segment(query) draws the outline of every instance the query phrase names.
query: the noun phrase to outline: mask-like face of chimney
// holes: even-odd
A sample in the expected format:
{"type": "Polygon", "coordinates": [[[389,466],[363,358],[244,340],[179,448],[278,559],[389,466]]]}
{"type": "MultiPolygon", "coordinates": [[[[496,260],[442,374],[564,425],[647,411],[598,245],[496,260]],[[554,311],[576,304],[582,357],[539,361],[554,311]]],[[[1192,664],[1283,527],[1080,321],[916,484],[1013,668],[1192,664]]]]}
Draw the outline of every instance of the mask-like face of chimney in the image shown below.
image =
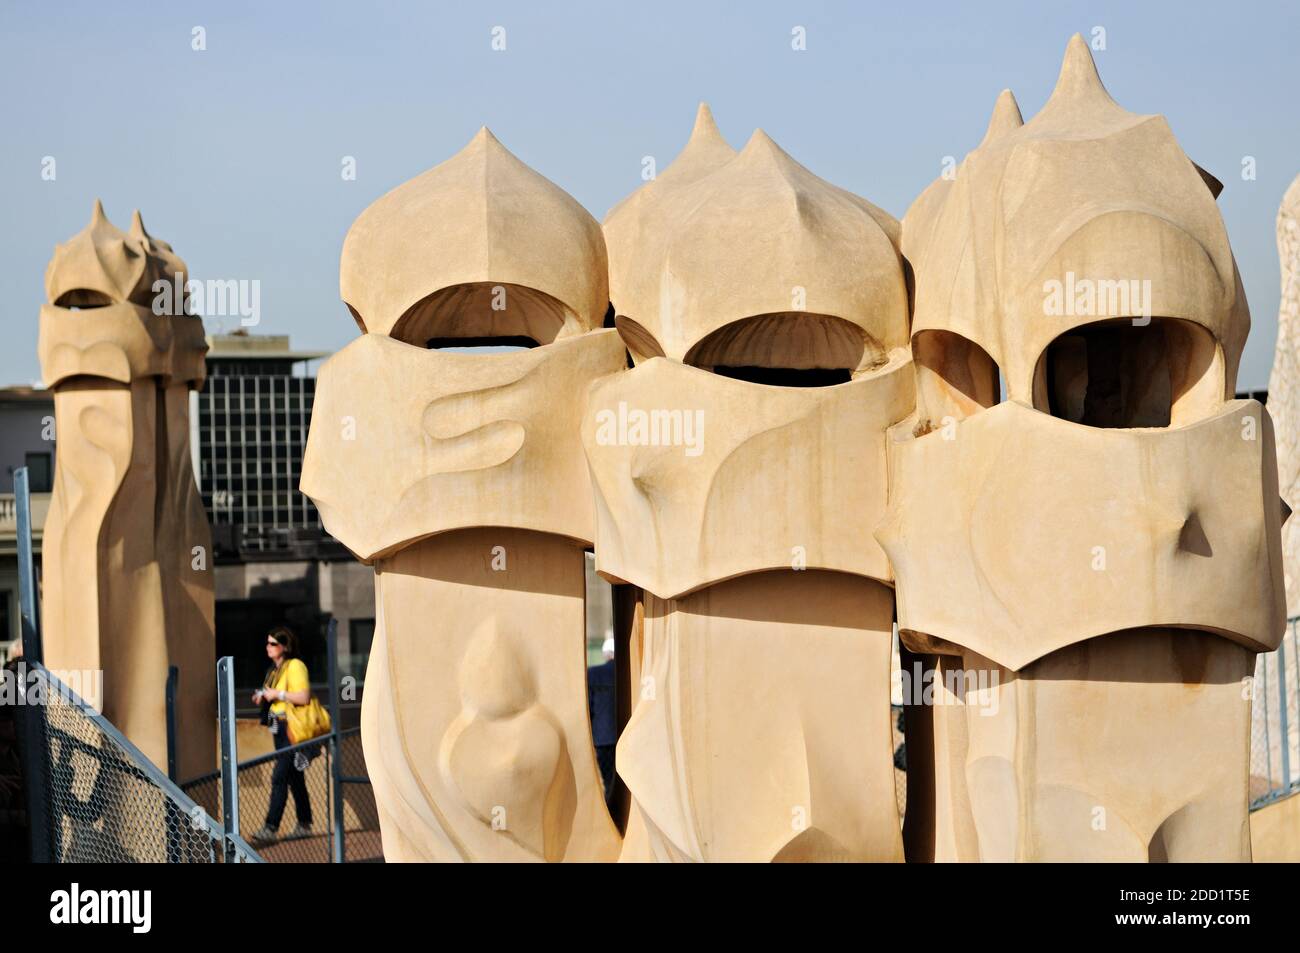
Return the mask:
{"type": "Polygon", "coordinates": [[[912,342],[917,371],[917,413],[891,451],[889,515],[876,532],[896,572],[901,639],[959,676],[1001,679],[987,711],[936,709],[936,770],[942,790],[936,823],[951,859],[1240,859],[1250,718],[1237,684],[1255,653],[1275,648],[1283,630],[1276,467],[1271,422],[1259,402],[1231,399],[1250,316],[1216,200],[1219,185],[1182,153],[1162,116],[1136,116],[1119,107],[1102,88],[1085,41],[1073,38],[1052,99],[1026,123],[1009,91],[1001,95],[985,138],[949,177],[931,184],[904,217],[902,246],[916,276],[912,342]],[[1168,763],[1214,756],[1214,783],[1173,768],[1145,775],[1140,797],[1130,793],[1137,765],[1157,749],[1168,763]],[[1085,805],[1105,805],[1109,835],[1087,826],[1085,805]]]}
{"type": "Polygon", "coordinates": [[[617,856],[618,834],[605,807],[590,732],[583,680],[584,551],[594,537],[590,481],[579,438],[583,396],[594,380],[625,368],[626,353],[615,331],[601,329],[608,303],[606,252],[599,225],[574,199],[514,157],[484,128],[459,154],[380,198],[359,216],[345,239],[340,271],[341,293],[363,334],[325,363],[319,374],[301,483],[330,533],[376,570],[376,633],[367,675],[363,737],[390,860],[610,860],[617,856]]]}
{"type": "Polygon", "coordinates": [[[706,109],[701,109],[690,143],[671,167],[611,211],[606,221],[615,322],[636,366],[593,384],[587,397],[582,436],[596,495],[596,567],[604,576],[639,589],[641,679],[656,690],[639,696],[619,748],[619,771],[632,795],[631,858],[900,860],[901,845],[887,720],[892,599],[890,566],[871,534],[885,509],[886,431],[913,410],[906,285],[895,220],[869,202],[816,178],[759,131],[738,154],[723,143],[706,109]],[[761,713],[744,702],[757,692],[764,698],[761,713]],[[791,809],[808,823],[790,825],[791,809]],[[750,711],[743,725],[732,713],[750,711]]]}

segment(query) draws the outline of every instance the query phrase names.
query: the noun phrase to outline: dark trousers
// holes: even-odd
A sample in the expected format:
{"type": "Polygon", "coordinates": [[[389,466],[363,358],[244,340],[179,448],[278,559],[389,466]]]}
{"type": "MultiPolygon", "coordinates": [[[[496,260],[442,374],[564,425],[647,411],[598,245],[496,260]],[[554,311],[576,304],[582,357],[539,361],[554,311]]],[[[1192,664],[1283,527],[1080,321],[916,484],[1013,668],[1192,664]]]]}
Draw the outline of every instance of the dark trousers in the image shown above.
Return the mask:
{"type": "Polygon", "coordinates": [[[595,746],[598,768],[601,775],[607,805],[611,803],[614,785],[616,744],[609,745],[599,745],[595,746]]]}
{"type": "MultiPolygon", "coordinates": [[[[294,751],[279,756],[276,760],[272,775],[270,804],[265,823],[270,830],[278,830],[288,800],[288,792],[292,790],[298,823],[305,826],[312,825],[311,806],[304,775],[294,764],[294,751]]],[[[276,751],[290,746],[286,722],[278,718],[275,722],[277,730],[273,734],[276,751]]]]}

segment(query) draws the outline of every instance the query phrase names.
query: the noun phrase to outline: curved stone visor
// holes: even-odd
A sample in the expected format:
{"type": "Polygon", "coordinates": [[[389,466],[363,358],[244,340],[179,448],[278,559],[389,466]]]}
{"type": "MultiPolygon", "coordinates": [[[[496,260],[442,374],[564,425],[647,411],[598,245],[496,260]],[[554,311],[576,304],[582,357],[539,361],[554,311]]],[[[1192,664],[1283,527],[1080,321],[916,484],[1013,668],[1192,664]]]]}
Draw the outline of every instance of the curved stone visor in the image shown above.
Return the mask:
{"type": "Polygon", "coordinates": [[[625,367],[625,350],[615,330],[603,330],[524,351],[499,354],[448,353],[416,347],[376,333],[366,334],[330,358],[320,369],[300,488],[316,504],[326,530],[367,563],[430,535],[466,527],[503,526],[562,535],[590,544],[593,538],[589,479],[577,436],[584,389],[590,381],[625,367]]]}
{"type": "Polygon", "coordinates": [[[344,241],[340,264],[340,292],[361,327],[372,333],[389,333],[404,315],[440,289],[487,282],[535,289],[566,305],[586,331],[600,327],[609,302],[607,255],[600,226],[575,199],[512,155],[485,127],[458,154],[380,197],[356,217],[344,241]]]}
{"type": "Polygon", "coordinates": [[[813,568],[835,570],[884,581],[892,579],[886,556],[871,535],[886,507],[885,431],[912,410],[914,389],[910,360],[900,354],[880,372],[825,388],[774,387],[731,379],[660,357],[592,386],[580,427],[596,493],[596,568],[609,578],[631,582],[667,600],[739,575],[773,569],[813,568]]]}
{"type": "Polygon", "coordinates": [[[1226,277],[1203,245],[1180,226],[1144,211],[1121,210],[1094,217],[1065,240],[1040,267],[1029,273],[1011,273],[1008,262],[997,263],[1003,281],[1011,288],[994,296],[992,290],[976,282],[982,296],[976,304],[952,305],[953,287],[931,276],[940,269],[918,270],[917,305],[911,338],[930,330],[949,330],[977,343],[995,359],[1004,373],[1011,400],[1032,400],[1034,372],[1043,351],[1060,335],[1101,321],[1124,319],[1141,328],[1155,319],[1181,319],[1203,327],[1224,350],[1225,371],[1234,375],[1249,326],[1249,313],[1229,258],[1226,277]]]}
{"type": "MultiPolygon", "coordinates": [[[[753,316],[799,314],[833,316],[857,327],[886,351],[906,346],[908,331],[908,295],[902,261],[898,251],[899,224],[892,216],[858,196],[831,185],[798,164],[765,134],[757,130],[743,150],[712,173],[670,194],[642,229],[633,260],[616,262],[618,297],[612,301],[618,315],[635,321],[665,355],[683,362],[693,348],[727,325],[753,316]]],[[[627,253],[626,236],[618,245],[627,253]]]]}
{"type": "Polygon", "coordinates": [[[891,447],[889,516],[876,533],[897,574],[899,630],[963,646],[1014,670],[1061,648],[1116,631],[1156,626],[1198,629],[1217,634],[1260,652],[1277,648],[1285,626],[1279,536],[1282,508],[1278,493],[1272,424],[1264,408],[1254,400],[1235,400],[1209,419],[1177,429],[1102,430],[1059,420],[1015,402],[1005,402],[955,425],[891,447]]]}

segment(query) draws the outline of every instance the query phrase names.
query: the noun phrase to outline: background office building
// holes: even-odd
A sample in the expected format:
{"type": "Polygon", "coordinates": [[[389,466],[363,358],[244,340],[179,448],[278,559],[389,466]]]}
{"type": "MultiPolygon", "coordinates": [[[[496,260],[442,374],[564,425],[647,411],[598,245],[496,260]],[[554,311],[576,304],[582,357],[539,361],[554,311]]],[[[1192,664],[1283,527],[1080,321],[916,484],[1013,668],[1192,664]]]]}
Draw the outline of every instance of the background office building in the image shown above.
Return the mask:
{"type": "Polygon", "coordinates": [[[8,657],[20,636],[16,550],[16,517],[14,493],[14,471],[24,466],[28,468],[33,510],[33,543],[38,552],[52,487],[55,452],[54,407],[52,393],[43,389],[26,386],[0,389],[0,664],[8,657]]]}

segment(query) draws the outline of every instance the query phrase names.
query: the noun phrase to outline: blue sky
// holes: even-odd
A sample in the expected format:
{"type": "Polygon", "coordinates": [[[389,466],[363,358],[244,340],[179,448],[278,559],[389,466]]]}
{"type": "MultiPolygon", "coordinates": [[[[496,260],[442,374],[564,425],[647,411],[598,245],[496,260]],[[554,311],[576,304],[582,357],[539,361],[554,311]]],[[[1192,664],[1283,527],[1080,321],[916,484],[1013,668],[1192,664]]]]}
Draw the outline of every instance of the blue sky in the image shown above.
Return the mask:
{"type": "Polygon", "coordinates": [[[262,333],[288,333],[303,348],[337,349],[357,333],[338,295],[337,265],[343,236],[355,216],[379,195],[455,153],[486,123],[517,156],[573,194],[598,218],[640,182],[642,156],[653,155],[662,169],[685,141],[698,100],[710,101],[722,131],[737,148],[760,126],[810,170],[900,216],[951,154],[960,159],[981,137],[998,91],[1012,87],[1027,118],[1046,101],[1069,35],[1104,27],[1107,49],[1094,55],[1109,91],[1126,109],[1166,114],[1186,153],[1227,184],[1219,200],[1249,296],[1253,323],[1238,386],[1265,387],[1275,342],[1279,279],[1273,224],[1282,193],[1300,170],[1300,109],[1295,54],[1300,35],[1300,3],[1118,3],[565,3],[17,3],[0,5],[0,129],[0,300],[5,310],[6,346],[0,349],[0,384],[37,380],[36,339],[44,270],[54,246],[85,226],[96,195],[121,228],[139,206],[152,233],[171,242],[198,278],[260,280],[262,333]],[[356,157],[356,181],[340,177],[343,156],[356,157]],[[790,49],[794,26],[806,28],[807,50],[790,49]],[[495,25],[506,28],[506,51],[490,48],[495,25]],[[55,181],[40,178],[45,155],[57,160],[55,181]],[[206,50],[192,50],[193,27],[205,28],[206,50]],[[1240,177],[1244,156],[1255,157],[1256,179],[1240,177]]]}

